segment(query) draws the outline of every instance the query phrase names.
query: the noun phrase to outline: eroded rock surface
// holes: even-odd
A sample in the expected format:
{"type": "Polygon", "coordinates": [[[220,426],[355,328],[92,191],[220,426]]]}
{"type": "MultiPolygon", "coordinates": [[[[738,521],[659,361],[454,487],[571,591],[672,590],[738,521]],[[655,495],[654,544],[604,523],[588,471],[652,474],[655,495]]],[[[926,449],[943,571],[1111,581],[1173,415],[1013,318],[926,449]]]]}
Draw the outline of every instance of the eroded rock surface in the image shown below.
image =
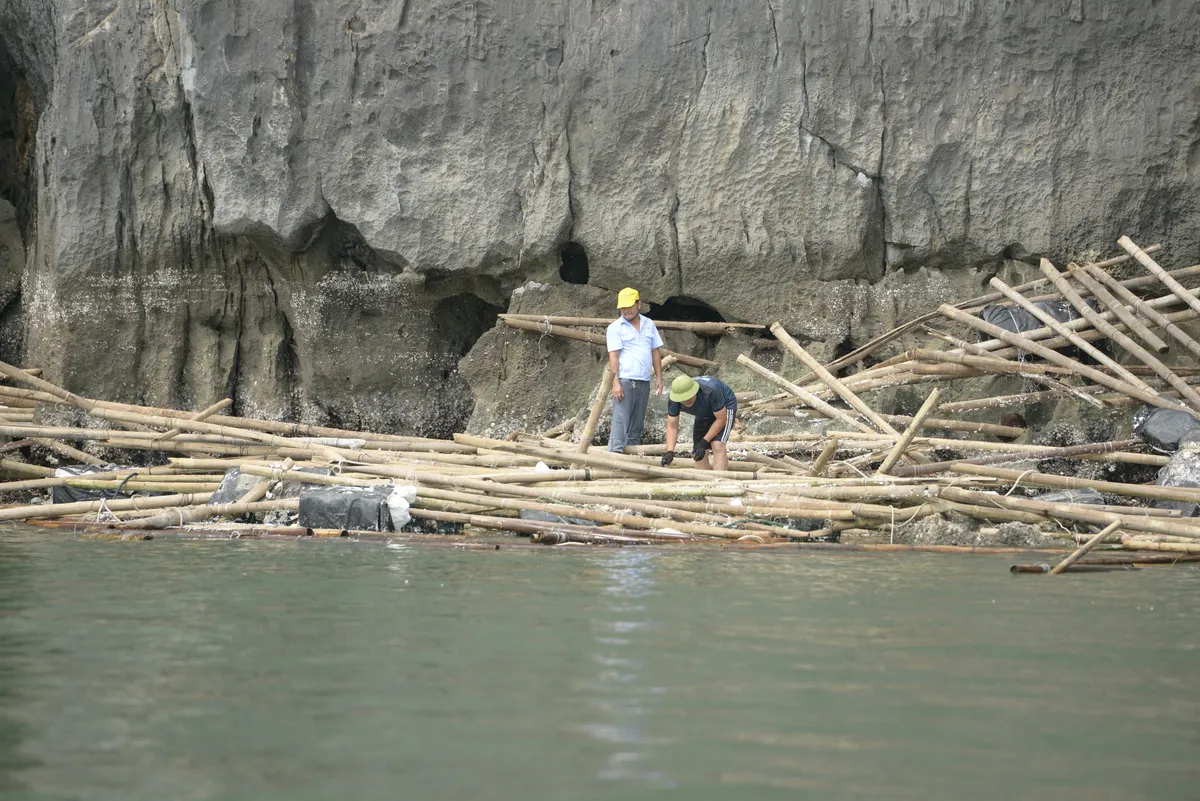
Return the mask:
{"type": "MultiPolygon", "coordinates": [[[[0,195],[12,204],[28,258],[0,262],[3,287],[18,287],[4,311],[4,330],[24,332],[24,357],[73,389],[116,399],[201,406],[231,394],[240,412],[437,434],[463,426],[481,397],[473,427],[553,416],[549,397],[523,410],[534,361],[517,369],[495,352],[501,331],[475,342],[527,282],[564,286],[559,268],[567,252],[577,314],[604,308],[612,291],[631,283],[653,302],[693,298],[729,320],[780,321],[820,352],[854,344],[949,297],[971,294],[1010,260],[1065,259],[1110,244],[1122,232],[1169,247],[1167,262],[1195,261],[1200,243],[1200,11],[1188,0],[1136,4],[1082,0],[1029,4],[910,2],[535,0],[102,0],[0,0],[0,195]],[[456,362],[473,347],[468,387],[456,362]]],[[[547,369],[570,387],[572,410],[595,382],[597,358],[588,347],[553,343],[547,369]]]]}

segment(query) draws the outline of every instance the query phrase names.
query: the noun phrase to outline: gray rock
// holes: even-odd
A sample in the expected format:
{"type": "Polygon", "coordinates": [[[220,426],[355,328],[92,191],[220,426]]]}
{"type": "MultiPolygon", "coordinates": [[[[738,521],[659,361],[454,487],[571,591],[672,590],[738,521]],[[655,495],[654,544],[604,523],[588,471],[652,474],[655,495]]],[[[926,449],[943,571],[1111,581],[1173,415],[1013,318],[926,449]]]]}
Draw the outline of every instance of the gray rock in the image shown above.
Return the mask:
{"type": "MultiPolygon", "coordinates": [[[[240,413],[403,431],[445,433],[466,424],[479,392],[514,395],[519,387],[497,379],[496,341],[528,336],[488,331],[516,288],[530,281],[558,284],[560,254],[569,241],[581,247],[597,298],[632,283],[651,301],[693,297],[731,320],[780,321],[821,353],[852,345],[951,296],[971,294],[1008,260],[1069,259],[1087,250],[1110,251],[1118,234],[1164,243],[1178,260],[1193,261],[1200,241],[1200,95],[1195,92],[1200,14],[1193,2],[993,4],[784,2],[636,3],[613,0],[382,0],[274,3],[263,0],[1,0],[0,5],[0,194],[13,204],[29,261],[0,260],[0,294],[19,284],[0,316],[0,356],[18,353],[73,389],[113,399],[199,407],[231,394],[240,413]]],[[[555,345],[568,385],[598,370],[575,345],[555,345]]]]}

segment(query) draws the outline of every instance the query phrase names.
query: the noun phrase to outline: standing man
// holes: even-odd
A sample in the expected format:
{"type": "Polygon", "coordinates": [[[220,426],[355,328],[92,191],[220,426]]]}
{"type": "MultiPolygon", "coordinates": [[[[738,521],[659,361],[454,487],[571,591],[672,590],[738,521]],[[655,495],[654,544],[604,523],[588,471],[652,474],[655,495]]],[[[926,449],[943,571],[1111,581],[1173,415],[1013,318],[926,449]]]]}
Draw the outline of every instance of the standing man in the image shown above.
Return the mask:
{"type": "Polygon", "coordinates": [[[656,326],[650,319],[640,314],[640,297],[638,291],[628,287],[619,291],[617,305],[621,316],[607,327],[607,342],[609,366],[614,374],[612,390],[612,421],[608,451],[622,453],[627,445],[641,444],[649,395],[650,381],[653,375],[657,396],[663,393],[661,351],[663,343],[656,326]]]}
{"type": "Polygon", "coordinates": [[[666,452],[661,461],[664,467],[672,463],[678,436],[680,411],[685,411],[694,415],[692,455],[697,469],[727,470],[728,466],[726,444],[733,429],[737,410],[737,401],[733,389],[715,377],[701,376],[694,379],[684,375],[673,380],[669,397],[666,432],[666,452]],[[713,464],[708,463],[707,451],[710,447],[713,453],[713,464]]]}

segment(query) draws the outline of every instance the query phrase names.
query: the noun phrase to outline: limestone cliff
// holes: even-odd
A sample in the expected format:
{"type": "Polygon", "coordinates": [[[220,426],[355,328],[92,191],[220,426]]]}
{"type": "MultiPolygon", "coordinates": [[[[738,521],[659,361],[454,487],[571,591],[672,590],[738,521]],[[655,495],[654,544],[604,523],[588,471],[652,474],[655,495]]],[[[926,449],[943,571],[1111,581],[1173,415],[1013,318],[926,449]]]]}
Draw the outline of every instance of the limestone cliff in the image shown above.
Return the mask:
{"type": "MultiPolygon", "coordinates": [[[[728,320],[776,320],[829,348],[857,341],[953,290],[969,291],[1007,262],[1106,247],[1123,231],[1194,260],[1200,243],[1200,12],[1191,0],[1057,0],[1053,2],[688,0],[0,0],[0,190],[23,236],[26,259],[0,259],[4,316],[0,355],[38,365],[71,387],[114,398],[201,406],[230,393],[241,412],[440,434],[464,424],[474,400],[456,365],[528,281],[566,287],[554,302],[584,306],[628,283],[656,302],[695,302],[728,320]]],[[[489,332],[468,371],[490,417],[515,417],[531,399],[500,379],[489,332]]],[[[586,393],[582,376],[567,406],[586,393]]]]}

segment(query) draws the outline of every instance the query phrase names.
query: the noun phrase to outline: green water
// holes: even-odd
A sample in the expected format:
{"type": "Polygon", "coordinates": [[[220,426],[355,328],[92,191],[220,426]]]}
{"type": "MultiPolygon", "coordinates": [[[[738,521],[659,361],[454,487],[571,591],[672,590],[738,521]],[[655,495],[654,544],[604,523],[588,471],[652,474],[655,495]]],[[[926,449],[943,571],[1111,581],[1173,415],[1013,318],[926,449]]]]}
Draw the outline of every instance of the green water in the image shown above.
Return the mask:
{"type": "Polygon", "coordinates": [[[1200,571],[1185,567],[1057,577],[1009,575],[1010,557],[682,552],[568,549],[469,551],[331,541],[86,542],[22,528],[0,529],[0,799],[548,799],[1089,799],[1200,799],[1200,571]]]}

